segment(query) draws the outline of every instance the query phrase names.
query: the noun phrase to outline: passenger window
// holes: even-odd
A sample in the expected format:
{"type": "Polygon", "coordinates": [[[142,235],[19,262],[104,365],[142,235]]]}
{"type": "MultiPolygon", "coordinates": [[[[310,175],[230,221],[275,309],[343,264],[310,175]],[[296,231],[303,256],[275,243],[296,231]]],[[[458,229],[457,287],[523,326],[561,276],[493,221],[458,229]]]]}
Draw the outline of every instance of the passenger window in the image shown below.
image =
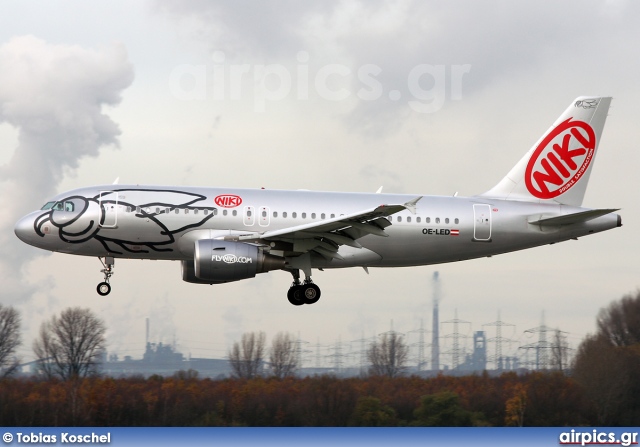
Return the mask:
{"type": "Polygon", "coordinates": [[[136,207],[136,212],[139,213],[141,212],[141,207],[136,207]]]}
{"type": "Polygon", "coordinates": [[[175,210],[176,215],[177,214],[179,214],[179,210],[177,207],[175,210]]]}
{"type": "Polygon", "coordinates": [[[332,213],[331,216],[332,219],[335,218],[335,214],[332,213]]]}
{"type": "Polygon", "coordinates": [[[200,210],[196,209],[194,210],[194,214],[198,214],[198,211],[200,210]]]}
{"type": "Polygon", "coordinates": [[[225,210],[227,209],[223,210],[223,216],[227,216],[227,210],[225,210]]]}
{"type": "Polygon", "coordinates": [[[301,216],[303,219],[306,219],[306,214],[304,211],[301,216]]]}
{"type": "Polygon", "coordinates": [[[206,208],[204,211],[205,216],[206,215],[208,215],[208,211],[206,208]]]}
{"type": "Polygon", "coordinates": [[[278,213],[274,211],[273,213],[273,217],[276,218],[278,217],[278,213]]]}
{"type": "Polygon", "coordinates": [[[454,221],[456,225],[457,224],[459,223],[459,219],[457,218],[456,217],[454,221]]]}
{"type": "Polygon", "coordinates": [[[168,214],[170,213],[170,208],[165,208],[165,213],[168,214]]]}
{"type": "Polygon", "coordinates": [[[416,222],[419,223],[421,222],[421,217],[416,217],[416,222]]]}
{"type": "Polygon", "coordinates": [[[312,213],[311,216],[312,219],[316,219],[316,214],[314,213],[312,213]]]}
{"type": "Polygon", "coordinates": [[[189,209],[187,208],[185,208],[185,212],[184,210],[185,214],[187,214],[189,213],[189,209]]]}
{"type": "Polygon", "coordinates": [[[295,212],[292,213],[292,218],[296,218],[297,217],[297,213],[295,212]]]}
{"type": "Polygon", "coordinates": [[[430,217],[427,217],[426,219],[426,223],[430,223],[431,221],[430,217]]]}
{"type": "Polygon", "coordinates": [[[249,210],[247,210],[247,217],[251,217],[252,216],[252,212],[249,210]]]}
{"type": "Polygon", "coordinates": [[[397,220],[398,222],[402,222],[402,216],[397,216],[397,220]]]}
{"type": "Polygon", "coordinates": [[[393,220],[392,216],[390,216],[387,217],[389,221],[390,222],[394,221],[393,220]]]}
{"type": "Polygon", "coordinates": [[[435,220],[435,223],[438,224],[440,223],[440,219],[438,216],[435,220]]]}
{"type": "Polygon", "coordinates": [[[449,224],[449,220],[450,222],[449,218],[446,218],[445,221],[446,224],[449,224]]]}
{"type": "Polygon", "coordinates": [[[325,217],[325,213],[322,213],[321,215],[321,219],[323,219],[324,221],[325,217]]]}
{"type": "Polygon", "coordinates": [[[283,213],[283,218],[287,218],[287,212],[283,212],[282,215],[283,213]]]}
{"type": "Polygon", "coordinates": [[[132,209],[131,208],[129,205],[126,209],[126,212],[129,213],[130,213],[132,209]]]}
{"type": "Polygon", "coordinates": [[[232,213],[232,214],[234,217],[237,216],[237,210],[233,210],[232,213]]]}
{"type": "Polygon", "coordinates": [[[266,218],[267,216],[267,212],[263,210],[262,213],[262,217],[266,218]]]}
{"type": "Polygon", "coordinates": [[[160,212],[160,208],[158,207],[156,207],[156,214],[159,214],[160,212]]]}

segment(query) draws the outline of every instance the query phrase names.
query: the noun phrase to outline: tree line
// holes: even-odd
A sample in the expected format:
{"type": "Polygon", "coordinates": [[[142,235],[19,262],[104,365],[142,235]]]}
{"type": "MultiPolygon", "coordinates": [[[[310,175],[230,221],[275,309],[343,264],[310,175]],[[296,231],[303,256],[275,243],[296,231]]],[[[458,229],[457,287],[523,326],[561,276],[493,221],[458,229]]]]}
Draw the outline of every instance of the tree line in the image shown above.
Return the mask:
{"type": "Polygon", "coordinates": [[[6,378],[0,381],[0,426],[334,426],[485,426],[530,425],[540,426],[589,425],[595,422],[579,386],[575,381],[559,372],[547,373],[536,372],[524,375],[507,373],[495,378],[485,374],[462,377],[440,376],[434,378],[373,376],[365,378],[339,378],[329,375],[300,378],[259,377],[251,379],[230,378],[221,380],[200,379],[194,371],[182,371],[169,378],[160,376],[119,378],[91,377],[80,380],[21,378],[6,378]],[[518,397],[523,397],[526,404],[518,406],[509,404],[518,397]]]}
{"type": "Polygon", "coordinates": [[[180,372],[174,377],[114,379],[99,376],[99,366],[105,351],[105,324],[88,309],[70,308],[42,323],[39,334],[33,344],[39,375],[31,378],[12,378],[20,363],[14,352],[20,344],[20,315],[15,309],[0,305],[0,425],[330,425],[565,425],[640,426],[640,314],[640,295],[640,290],[611,303],[597,315],[597,333],[588,335],[580,345],[568,375],[561,371],[551,373],[505,374],[496,378],[486,374],[455,378],[441,376],[430,379],[405,377],[408,348],[402,336],[394,331],[384,334],[368,346],[369,378],[340,379],[329,376],[296,379],[295,372],[299,364],[298,346],[293,334],[278,333],[267,350],[264,332],[245,333],[227,352],[234,378],[218,381],[197,378],[196,372],[180,372]]]}

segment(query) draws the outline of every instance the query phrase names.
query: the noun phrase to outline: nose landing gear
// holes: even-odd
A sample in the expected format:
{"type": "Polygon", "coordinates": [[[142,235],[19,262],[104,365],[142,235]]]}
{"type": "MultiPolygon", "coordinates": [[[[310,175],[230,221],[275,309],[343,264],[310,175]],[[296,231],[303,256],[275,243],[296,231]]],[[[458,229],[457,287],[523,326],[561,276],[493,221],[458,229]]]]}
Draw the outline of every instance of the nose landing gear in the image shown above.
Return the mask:
{"type": "Polygon", "coordinates": [[[102,264],[104,268],[100,271],[104,274],[104,281],[98,284],[97,289],[97,293],[102,296],[108,295],[111,291],[111,287],[109,283],[110,277],[114,274],[113,270],[114,270],[115,259],[112,257],[104,257],[104,261],[100,257],[99,259],[102,264]]]}

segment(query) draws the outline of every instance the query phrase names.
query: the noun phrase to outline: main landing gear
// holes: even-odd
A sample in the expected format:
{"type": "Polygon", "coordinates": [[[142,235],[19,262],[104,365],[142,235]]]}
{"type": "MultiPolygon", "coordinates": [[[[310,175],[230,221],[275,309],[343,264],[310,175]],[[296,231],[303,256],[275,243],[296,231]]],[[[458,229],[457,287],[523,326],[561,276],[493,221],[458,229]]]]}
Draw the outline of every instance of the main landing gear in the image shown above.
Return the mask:
{"type": "Polygon", "coordinates": [[[290,303],[296,306],[299,306],[305,304],[314,304],[320,299],[321,293],[320,288],[315,284],[314,284],[309,276],[305,278],[304,283],[301,283],[300,278],[299,270],[292,270],[291,273],[294,279],[292,284],[288,291],[287,296],[290,303]]]}
{"type": "Polygon", "coordinates": [[[100,271],[104,274],[104,281],[98,284],[97,289],[97,293],[102,296],[108,295],[111,291],[111,287],[109,283],[111,275],[115,274],[113,273],[115,261],[113,257],[104,257],[104,262],[101,257],[99,259],[102,264],[104,268],[100,271]]]}

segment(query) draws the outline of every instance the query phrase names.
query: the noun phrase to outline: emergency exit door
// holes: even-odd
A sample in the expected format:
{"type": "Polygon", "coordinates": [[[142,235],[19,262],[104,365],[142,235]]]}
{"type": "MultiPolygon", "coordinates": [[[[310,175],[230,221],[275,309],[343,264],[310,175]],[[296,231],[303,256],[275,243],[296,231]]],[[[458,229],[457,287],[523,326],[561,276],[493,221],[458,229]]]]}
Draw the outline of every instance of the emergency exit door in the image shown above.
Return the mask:
{"type": "Polygon", "coordinates": [[[490,241],[491,237],[491,206],[486,204],[473,204],[474,212],[474,240],[479,241],[490,241]]]}

